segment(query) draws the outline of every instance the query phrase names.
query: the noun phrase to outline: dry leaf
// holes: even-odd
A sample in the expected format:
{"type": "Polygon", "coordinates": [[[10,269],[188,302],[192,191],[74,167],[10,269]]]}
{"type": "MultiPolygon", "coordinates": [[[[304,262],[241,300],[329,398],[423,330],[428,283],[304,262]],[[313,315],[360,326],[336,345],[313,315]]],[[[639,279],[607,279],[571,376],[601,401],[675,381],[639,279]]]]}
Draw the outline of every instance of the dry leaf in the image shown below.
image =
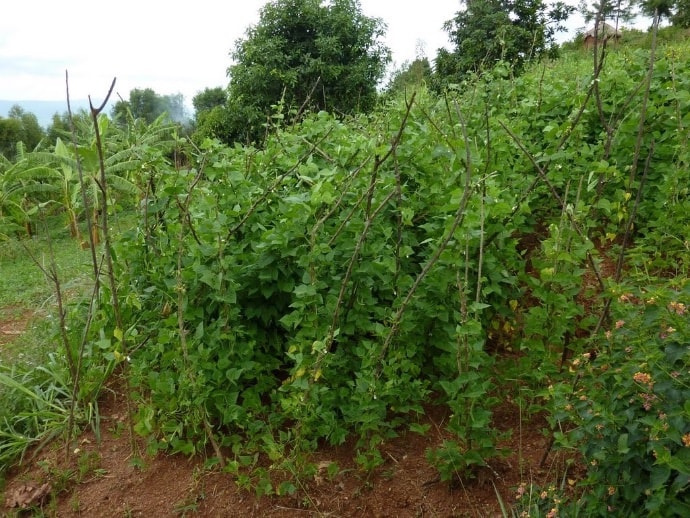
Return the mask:
{"type": "Polygon", "coordinates": [[[314,475],[314,480],[317,485],[321,485],[324,481],[323,473],[327,471],[329,467],[332,463],[332,461],[322,461],[317,464],[317,471],[314,475]]]}
{"type": "Polygon", "coordinates": [[[39,487],[35,487],[30,485],[23,485],[9,492],[6,502],[6,507],[11,508],[15,508],[26,509],[35,506],[40,506],[53,489],[49,483],[45,483],[39,487]]]}

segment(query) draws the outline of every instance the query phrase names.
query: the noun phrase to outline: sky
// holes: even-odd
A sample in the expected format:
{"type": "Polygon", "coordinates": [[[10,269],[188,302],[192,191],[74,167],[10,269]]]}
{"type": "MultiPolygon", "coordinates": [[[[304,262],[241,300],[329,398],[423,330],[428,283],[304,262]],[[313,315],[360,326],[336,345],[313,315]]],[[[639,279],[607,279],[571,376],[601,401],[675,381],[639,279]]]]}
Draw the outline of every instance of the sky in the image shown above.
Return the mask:
{"type": "MultiPolygon", "coordinates": [[[[111,3],[82,0],[5,1],[0,19],[0,100],[46,100],[57,101],[65,99],[65,70],[69,72],[70,98],[76,100],[91,97],[95,106],[102,101],[113,79],[117,78],[114,94],[126,99],[133,88],[151,88],[161,95],[182,94],[188,106],[195,95],[207,87],[228,86],[226,70],[232,64],[230,54],[237,39],[245,36],[246,29],[259,21],[259,10],[266,0],[196,0],[192,2],[158,2],[142,0],[120,0],[111,3]]],[[[388,27],[384,42],[392,51],[393,59],[398,65],[415,58],[418,41],[423,43],[427,56],[434,58],[437,48],[450,46],[441,25],[458,11],[461,0],[359,0],[364,15],[382,18],[388,27]]],[[[572,20],[571,27],[576,28],[583,22],[572,20]]]]}

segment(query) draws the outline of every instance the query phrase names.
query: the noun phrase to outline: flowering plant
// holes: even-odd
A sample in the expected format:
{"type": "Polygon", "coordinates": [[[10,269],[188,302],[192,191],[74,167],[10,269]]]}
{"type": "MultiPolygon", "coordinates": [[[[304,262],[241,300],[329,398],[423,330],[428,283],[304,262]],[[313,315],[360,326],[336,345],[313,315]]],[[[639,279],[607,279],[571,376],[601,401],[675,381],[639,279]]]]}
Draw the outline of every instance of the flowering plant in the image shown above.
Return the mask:
{"type": "Polygon", "coordinates": [[[587,474],[580,484],[584,494],[574,505],[589,516],[608,515],[629,516],[643,512],[648,516],[690,516],[690,311],[687,306],[690,296],[690,283],[683,286],[665,286],[654,291],[639,289],[636,293],[619,293],[612,302],[612,325],[601,335],[596,354],[587,353],[571,360],[571,371],[576,377],[573,392],[552,391],[554,425],[564,432],[556,433],[556,442],[562,447],[576,449],[586,464],[587,474]]]}

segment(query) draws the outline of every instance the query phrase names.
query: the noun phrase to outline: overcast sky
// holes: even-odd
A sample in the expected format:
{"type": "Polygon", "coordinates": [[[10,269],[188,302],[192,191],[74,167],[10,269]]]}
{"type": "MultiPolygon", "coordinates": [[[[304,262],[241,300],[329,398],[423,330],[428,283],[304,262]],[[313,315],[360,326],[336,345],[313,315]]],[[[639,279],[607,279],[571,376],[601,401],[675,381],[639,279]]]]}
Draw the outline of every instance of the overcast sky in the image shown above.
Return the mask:
{"type": "MultiPolygon", "coordinates": [[[[258,21],[259,10],[266,0],[197,0],[189,2],[158,2],[143,0],[120,0],[106,3],[83,0],[4,0],[0,20],[0,100],[65,100],[65,70],[69,70],[71,99],[84,99],[90,94],[95,104],[101,101],[113,78],[117,77],[116,92],[126,99],[132,88],[153,88],[159,95],[183,93],[188,106],[195,94],[207,87],[227,86],[226,68],[231,65],[229,54],[236,40],[244,36],[246,28],[258,21]]],[[[437,47],[449,45],[441,25],[459,9],[460,0],[360,0],[364,15],[383,18],[388,27],[385,43],[391,48],[396,64],[414,59],[417,42],[422,40],[429,58],[435,57],[437,47]]],[[[582,22],[573,21],[572,26],[577,27],[582,22]]]]}

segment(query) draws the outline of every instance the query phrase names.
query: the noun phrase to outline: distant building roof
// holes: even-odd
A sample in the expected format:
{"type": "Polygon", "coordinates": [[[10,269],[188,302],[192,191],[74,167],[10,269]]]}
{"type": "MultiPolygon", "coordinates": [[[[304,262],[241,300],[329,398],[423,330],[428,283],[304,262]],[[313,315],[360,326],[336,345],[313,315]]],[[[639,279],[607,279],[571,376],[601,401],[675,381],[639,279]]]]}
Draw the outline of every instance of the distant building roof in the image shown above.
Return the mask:
{"type": "Polygon", "coordinates": [[[600,22],[594,27],[593,27],[584,34],[584,38],[593,38],[597,36],[605,38],[616,37],[620,37],[622,32],[609,24],[604,22],[600,22]]]}

